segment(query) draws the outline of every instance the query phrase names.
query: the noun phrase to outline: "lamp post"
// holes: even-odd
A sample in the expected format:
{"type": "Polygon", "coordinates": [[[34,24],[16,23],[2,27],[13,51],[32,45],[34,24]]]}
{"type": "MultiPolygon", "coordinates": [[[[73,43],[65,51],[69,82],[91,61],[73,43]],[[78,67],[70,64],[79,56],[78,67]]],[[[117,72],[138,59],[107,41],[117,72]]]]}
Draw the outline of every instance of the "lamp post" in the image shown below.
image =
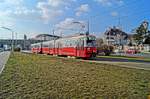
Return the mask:
{"type": "Polygon", "coordinates": [[[7,30],[11,32],[12,32],[12,37],[11,48],[12,53],[14,50],[14,31],[12,29],[5,27],[0,27],[7,30]]]}

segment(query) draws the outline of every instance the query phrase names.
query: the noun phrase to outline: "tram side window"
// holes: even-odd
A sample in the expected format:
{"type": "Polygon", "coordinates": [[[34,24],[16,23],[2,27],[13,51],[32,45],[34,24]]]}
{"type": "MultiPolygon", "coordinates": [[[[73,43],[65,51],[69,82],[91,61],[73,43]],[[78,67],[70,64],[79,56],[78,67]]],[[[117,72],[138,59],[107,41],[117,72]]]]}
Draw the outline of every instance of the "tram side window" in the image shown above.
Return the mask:
{"type": "Polygon", "coordinates": [[[36,45],[36,48],[40,48],[40,45],[36,45]]]}
{"type": "Polygon", "coordinates": [[[78,49],[80,46],[80,40],[79,41],[78,39],[76,44],[78,49]]]}
{"type": "Polygon", "coordinates": [[[44,44],[43,47],[50,47],[46,44],[44,44]]]}
{"type": "Polygon", "coordinates": [[[39,48],[41,48],[41,44],[36,46],[39,48]]]}
{"type": "Polygon", "coordinates": [[[73,43],[75,42],[71,41],[70,42],[70,47],[73,47],[75,45],[73,43]]]}
{"type": "Polygon", "coordinates": [[[69,46],[67,47],[75,47],[75,40],[69,40],[67,45],[69,46]]]}
{"type": "Polygon", "coordinates": [[[62,44],[63,45],[60,41],[59,43],[59,48],[62,48],[62,44]]]}
{"type": "Polygon", "coordinates": [[[84,40],[81,40],[81,47],[84,47],[84,40]]]}
{"type": "Polygon", "coordinates": [[[77,43],[75,40],[64,40],[63,44],[62,42],[61,45],[63,47],[76,47],[77,43]]]}
{"type": "Polygon", "coordinates": [[[67,39],[65,42],[65,47],[69,47],[70,45],[70,43],[67,39]]]}
{"type": "Polygon", "coordinates": [[[77,42],[78,41],[74,40],[72,42],[72,47],[76,47],[77,46],[77,42]]]}
{"type": "Polygon", "coordinates": [[[80,40],[79,45],[79,47],[84,47],[84,40],[80,40]]]}
{"type": "Polygon", "coordinates": [[[33,46],[36,48],[38,48],[38,46],[36,45],[33,46]]]}
{"type": "Polygon", "coordinates": [[[53,48],[53,46],[50,42],[49,47],[49,48],[53,48]]]}
{"type": "Polygon", "coordinates": [[[59,42],[56,42],[56,46],[54,47],[59,48],[59,42]]]}
{"type": "Polygon", "coordinates": [[[63,43],[63,47],[66,47],[66,43],[67,43],[65,39],[61,42],[63,43]]]}

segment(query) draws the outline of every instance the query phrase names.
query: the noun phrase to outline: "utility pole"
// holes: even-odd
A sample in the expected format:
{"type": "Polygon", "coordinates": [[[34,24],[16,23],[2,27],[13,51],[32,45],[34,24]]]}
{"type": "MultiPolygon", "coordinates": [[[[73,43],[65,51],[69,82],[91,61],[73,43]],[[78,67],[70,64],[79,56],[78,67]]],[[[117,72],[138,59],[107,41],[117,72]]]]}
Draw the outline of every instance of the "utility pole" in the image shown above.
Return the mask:
{"type": "Polygon", "coordinates": [[[12,53],[14,50],[14,31],[12,31],[12,53]]]}
{"type": "Polygon", "coordinates": [[[89,35],[90,27],[89,20],[88,18],[87,25],[87,31],[86,35],[89,35]]]}
{"type": "Polygon", "coordinates": [[[121,29],[122,31],[123,25],[121,21],[123,21],[124,18],[129,17],[125,15],[122,16],[120,13],[121,12],[119,12],[117,20],[118,25],[119,29],[121,29]]]}
{"type": "Polygon", "coordinates": [[[15,34],[16,37],[14,38],[16,38],[15,43],[15,47],[17,47],[17,31],[15,34]]]}
{"type": "Polygon", "coordinates": [[[119,11],[118,18],[118,26],[120,30],[121,28],[121,18],[120,13],[119,11]]]}
{"type": "Polygon", "coordinates": [[[53,34],[54,46],[53,45],[54,49],[54,55],[55,53],[55,36],[54,38],[55,34],[55,30],[53,28],[53,34]]]}
{"type": "Polygon", "coordinates": [[[1,28],[5,29],[11,32],[12,33],[12,37],[11,46],[11,51],[14,52],[14,31],[12,29],[5,27],[0,27],[1,28]]]}
{"type": "Polygon", "coordinates": [[[121,28],[121,17],[119,15],[118,22],[118,27],[121,28]]]}

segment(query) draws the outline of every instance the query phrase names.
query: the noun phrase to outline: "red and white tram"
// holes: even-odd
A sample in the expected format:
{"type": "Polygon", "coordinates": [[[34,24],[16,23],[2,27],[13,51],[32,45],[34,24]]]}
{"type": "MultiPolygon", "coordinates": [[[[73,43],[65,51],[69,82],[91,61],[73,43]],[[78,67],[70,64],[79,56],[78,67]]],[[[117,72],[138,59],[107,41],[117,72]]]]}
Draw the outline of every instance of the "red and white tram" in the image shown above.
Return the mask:
{"type": "Polygon", "coordinates": [[[78,57],[85,58],[95,57],[96,55],[97,50],[96,49],[96,37],[92,35],[80,35],[76,36],[66,37],[55,40],[44,42],[33,44],[31,45],[31,49],[33,53],[39,53],[46,54],[57,55],[78,57]]]}

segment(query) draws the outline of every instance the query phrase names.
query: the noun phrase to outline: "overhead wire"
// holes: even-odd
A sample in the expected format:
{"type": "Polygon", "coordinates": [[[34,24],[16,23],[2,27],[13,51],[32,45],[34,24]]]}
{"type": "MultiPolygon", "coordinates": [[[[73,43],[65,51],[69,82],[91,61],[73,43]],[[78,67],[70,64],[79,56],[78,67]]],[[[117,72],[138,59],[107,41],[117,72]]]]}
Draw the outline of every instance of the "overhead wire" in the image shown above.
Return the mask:
{"type": "MultiPolygon", "coordinates": [[[[147,9],[146,10],[139,10],[139,6],[137,6],[137,3],[139,3],[137,0],[133,0],[132,2],[125,3],[124,5],[120,7],[115,7],[115,8],[113,8],[113,10],[116,9],[118,11],[118,10],[127,9],[128,6],[130,5],[131,6],[130,4],[132,4],[132,6],[134,9],[131,9],[136,11],[137,10],[137,12],[131,12],[126,14],[126,15],[120,15],[118,17],[113,17],[116,18],[118,20],[119,17],[121,17],[122,20],[123,18],[128,19],[131,18],[131,15],[133,17],[135,16],[136,17],[136,16],[138,17],[138,15],[136,15],[142,13],[144,15],[150,13],[147,9]],[[135,5],[133,6],[133,5],[135,5]],[[136,6],[134,7],[134,6],[136,6]]],[[[104,12],[104,13],[102,13],[104,17],[105,15],[108,15],[108,13],[111,13],[109,12],[110,10],[107,10],[108,12],[104,12]]],[[[92,18],[95,18],[100,16],[102,16],[102,15],[99,15],[100,13],[97,14],[96,15],[92,16],[92,18]]],[[[119,13],[120,14],[120,13],[119,13]]]]}

